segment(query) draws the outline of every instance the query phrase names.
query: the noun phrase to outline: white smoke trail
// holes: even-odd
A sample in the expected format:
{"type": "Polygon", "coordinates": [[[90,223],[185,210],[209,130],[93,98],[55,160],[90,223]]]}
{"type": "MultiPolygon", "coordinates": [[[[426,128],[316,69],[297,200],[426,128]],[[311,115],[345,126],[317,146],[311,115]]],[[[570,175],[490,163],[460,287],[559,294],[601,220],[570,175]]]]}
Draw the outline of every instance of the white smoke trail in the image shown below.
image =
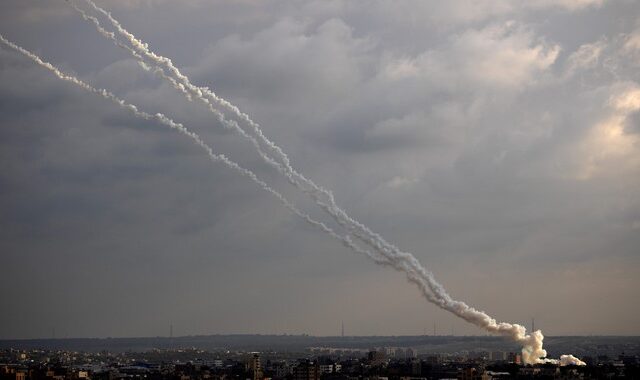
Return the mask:
{"type": "Polygon", "coordinates": [[[136,106],[126,102],[107,90],[98,89],[75,77],[64,73],[50,63],[43,61],[40,57],[8,40],[0,34],[0,42],[19,52],[44,68],[50,71],[58,78],[76,85],[85,90],[103,97],[130,112],[134,115],[143,119],[156,121],[178,131],[191,139],[206,152],[211,161],[215,163],[222,163],[256,183],[259,187],[275,196],[285,207],[314,227],[318,228],[338,240],[345,246],[359,253],[367,255],[379,264],[388,265],[388,261],[383,257],[377,256],[353,243],[348,236],[341,236],[322,222],[314,220],[307,214],[301,211],[281,194],[259,179],[254,173],[222,155],[215,154],[212,148],[202,140],[200,136],[188,129],[183,125],[174,121],[161,113],[152,114],[142,111],[136,106]]]}
{"type": "MultiPolygon", "coordinates": [[[[424,272],[420,274],[413,273],[409,280],[416,281],[416,276],[430,279],[427,283],[429,288],[437,294],[446,295],[442,286],[435,281],[433,275],[425,271],[412,255],[400,251],[394,246],[389,244],[380,236],[372,232],[365,226],[353,219],[337,206],[331,192],[317,185],[303,176],[292,168],[287,157],[279,147],[265,137],[257,124],[224,99],[218,97],[207,88],[193,86],[187,77],[181,74],[168,58],[157,55],[149,50],[147,45],[143,43],[127,31],[107,12],[90,1],[87,1],[94,9],[107,16],[121,35],[125,36],[134,48],[122,44],[113,33],[104,29],[96,18],[87,14],[73,3],[70,3],[82,16],[86,21],[91,21],[102,35],[111,40],[118,46],[125,48],[139,61],[143,68],[150,68],[140,54],[150,59],[156,73],[171,83],[173,87],[179,90],[190,100],[194,97],[202,101],[223,125],[236,131],[252,142],[261,157],[269,164],[273,166],[288,179],[290,183],[313,197],[314,201],[326,211],[341,225],[346,228],[360,240],[371,246],[382,254],[393,258],[393,262],[397,262],[396,269],[406,272],[424,272]],[[277,162],[263,152],[260,144],[254,137],[249,135],[233,120],[226,120],[223,114],[213,107],[208,98],[240,115],[252,126],[260,139],[276,153],[284,164],[277,162]],[[177,79],[166,74],[162,66],[167,67],[168,71],[175,75],[177,79]],[[324,195],[328,202],[321,199],[324,195]]],[[[431,294],[424,294],[430,299],[431,294]]]]}
{"type": "MultiPolygon", "coordinates": [[[[139,57],[142,55],[151,61],[163,78],[167,79],[190,99],[194,97],[204,102],[224,124],[234,129],[251,140],[263,159],[281,172],[294,185],[309,195],[342,226],[360,240],[368,244],[380,254],[387,258],[395,269],[405,272],[409,280],[417,285],[427,299],[453,314],[490,332],[506,336],[523,345],[523,358],[526,363],[557,362],[550,359],[541,359],[546,357],[546,352],[542,347],[543,334],[538,330],[527,335],[524,327],[517,324],[499,323],[488,315],[452,298],[436,280],[433,275],[422,266],[413,255],[402,251],[351,217],[343,210],[337,206],[332,193],[316,184],[293,169],[288,158],[280,148],[265,137],[258,125],[237,108],[205,87],[198,87],[191,84],[188,78],[179,71],[168,58],[157,55],[149,50],[148,45],[143,43],[121,26],[119,22],[112,17],[110,13],[99,7],[90,0],[85,0],[94,9],[106,16],[121,36],[128,40],[133,49],[127,49],[142,63],[146,62],[139,57]],[[231,111],[252,128],[254,134],[260,141],[249,135],[234,121],[226,121],[219,111],[213,111],[211,101],[231,111]],[[276,156],[278,161],[271,157],[264,155],[260,143],[268,147],[269,151],[276,156]],[[169,73],[165,73],[165,68],[169,73]]],[[[113,34],[107,34],[96,18],[91,20],[102,34],[122,46],[113,34]]],[[[571,361],[572,356],[563,356],[566,362],[571,361]]],[[[80,11],[87,20],[87,15],[80,11]]],[[[579,365],[579,359],[574,362],[579,365]]]]}
{"type": "MultiPolygon", "coordinates": [[[[136,59],[143,69],[153,72],[169,82],[173,87],[181,92],[189,101],[193,100],[192,93],[194,93],[193,88],[189,82],[187,86],[170,75],[166,74],[164,69],[157,65],[150,66],[146,63],[144,58],[134,49],[118,40],[113,32],[110,32],[103,28],[97,18],[88,14],[72,2],[68,1],[73,8],[80,13],[84,19],[93,23],[99,33],[113,42],[117,46],[126,50],[136,59]]],[[[278,167],[279,165],[263,152],[261,147],[256,139],[250,136],[233,120],[227,120],[222,112],[215,108],[210,102],[203,98],[201,93],[195,92],[196,97],[204,102],[208,109],[218,120],[224,127],[234,130],[251,141],[263,160],[264,160],[272,166],[278,167]]],[[[133,46],[138,46],[142,49],[142,45],[138,43],[133,46]]],[[[143,49],[143,54],[147,55],[147,50],[143,49]]],[[[96,4],[91,3],[98,9],[102,9],[94,5],[96,4]]]]}

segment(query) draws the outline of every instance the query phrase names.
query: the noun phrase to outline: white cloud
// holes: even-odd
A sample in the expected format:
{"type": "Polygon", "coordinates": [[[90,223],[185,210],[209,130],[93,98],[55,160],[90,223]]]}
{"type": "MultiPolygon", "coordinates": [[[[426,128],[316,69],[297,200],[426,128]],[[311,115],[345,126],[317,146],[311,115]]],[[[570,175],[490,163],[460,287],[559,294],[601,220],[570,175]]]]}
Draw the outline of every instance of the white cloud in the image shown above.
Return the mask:
{"type": "Polygon", "coordinates": [[[427,80],[444,88],[460,89],[467,85],[469,89],[479,88],[509,88],[516,89],[536,83],[557,59],[560,49],[559,45],[549,44],[537,39],[532,32],[512,22],[490,26],[479,30],[471,29],[452,37],[446,45],[427,51],[412,59],[405,57],[390,60],[382,71],[382,75],[391,81],[410,78],[427,80]]]}
{"type": "Polygon", "coordinates": [[[640,140],[636,134],[627,133],[625,127],[628,117],[634,112],[640,110],[640,87],[635,83],[616,83],[610,87],[611,94],[607,105],[609,112],[600,120],[595,123],[582,141],[578,144],[575,154],[579,162],[579,167],[576,171],[576,178],[582,180],[592,180],[598,177],[610,178],[618,176],[635,175],[640,169],[640,140]]]}
{"type": "Polygon", "coordinates": [[[581,45],[578,50],[574,52],[567,58],[566,67],[566,75],[570,76],[575,74],[576,72],[595,68],[601,60],[602,53],[607,47],[607,41],[603,39],[598,40],[598,41],[581,45]]]}
{"type": "Polygon", "coordinates": [[[534,0],[525,2],[525,7],[538,8],[563,8],[570,11],[574,11],[583,9],[591,7],[599,7],[603,5],[607,0],[534,0]]]}

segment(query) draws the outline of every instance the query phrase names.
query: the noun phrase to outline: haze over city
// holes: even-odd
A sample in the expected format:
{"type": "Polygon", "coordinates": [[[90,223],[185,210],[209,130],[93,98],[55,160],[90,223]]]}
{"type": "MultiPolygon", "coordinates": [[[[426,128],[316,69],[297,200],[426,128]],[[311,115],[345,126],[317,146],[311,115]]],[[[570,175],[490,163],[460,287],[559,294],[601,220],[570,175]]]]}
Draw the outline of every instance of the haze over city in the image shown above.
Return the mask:
{"type": "MultiPolygon", "coordinates": [[[[0,3],[0,192],[0,249],[2,253],[0,339],[60,337],[121,337],[245,333],[322,335],[487,335],[485,317],[516,324],[543,330],[545,335],[639,335],[640,237],[640,5],[635,1],[573,0],[514,3],[502,0],[417,2],[271,1],[128,0],[124,1],[63,1],[7,0],[0,3]],[[149,43],[150,50],[168,58],[194,85],[207,87],[251,117],[251,122],[222,102],[210,110],[192,94],[186,99],[170,69],[163,79],[148,61],[142,68],[135,57],[146,49],[133,38],[149,43]],[[290,159],[295,173],[268,163],[228,120],[256,124],[287,156],[265,143],[265,153],[290,159]],[[103,26],[118,32],[118,22],[134,35],[100,33],[103,26]],[[316,189],[330,189],[340,209],[333,208],[328,195],[316,189]],[[423,272],[404,252],[410,252],[429,272],[423,272]]],[[[500,334],[517,337],[518,329],[500,334]]],[[[529,339],[515,340],[529,348],[529,339]]]]}

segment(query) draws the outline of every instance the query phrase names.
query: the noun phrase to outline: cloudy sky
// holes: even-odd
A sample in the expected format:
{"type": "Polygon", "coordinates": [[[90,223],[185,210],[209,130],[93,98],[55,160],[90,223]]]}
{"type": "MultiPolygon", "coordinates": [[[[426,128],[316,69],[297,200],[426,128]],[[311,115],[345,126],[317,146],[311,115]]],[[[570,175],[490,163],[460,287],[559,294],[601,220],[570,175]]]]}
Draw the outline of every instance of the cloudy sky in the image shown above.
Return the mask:
{"type": "MultiPolygon", "coordinates": [[[[532,316],[545,334],[640,334],[640,102],[640,3],[634,0],[436,1],[303,1],[105,0],[98,2],[155,51],[170,58],[195,84],[209,86],[259,122],[267,135],[285,150],[298,170],[333,191],[337,200],[350,214],[418,258],[454,296],[505,321],[528,324],[532,316]]],[[[425,301],[402,274],[377,266],[302,222],[256,185],[223,166],[210,163],[204,153],[183,136],[156,123],[140,120],[112,104],[60,80],[4,45],[0,47],[0,338],[60,337],[165,336],[173,323],[175,335],[221,333],[281,333],[338,334],[343,320],[347,335],[420,334],[435,322],[442,333],[483,334],[425,301]]],[[[225,128],[199,104],[188,100],[104,38],[63,0],[3,0],[0,4],[0,34],[93,85],[106,88],[149,112],[163,112],[197,132],[217,151],[247,167],[320,221],[332,221],[261,160],[250,144],[225,128]]]]}

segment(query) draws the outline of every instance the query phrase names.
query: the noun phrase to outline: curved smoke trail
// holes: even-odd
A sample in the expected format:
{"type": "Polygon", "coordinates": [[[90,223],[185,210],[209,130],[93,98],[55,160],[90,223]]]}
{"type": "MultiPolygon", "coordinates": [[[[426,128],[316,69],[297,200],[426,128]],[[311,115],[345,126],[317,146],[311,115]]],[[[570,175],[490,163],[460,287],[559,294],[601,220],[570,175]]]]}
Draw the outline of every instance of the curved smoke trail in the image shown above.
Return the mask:
{"type": "Polygon", "coordinates": [[[242,175],[249,178],[261,188],[274,196],[287,208],[293,213],[304,220],[312,226],[321,230],[338,240],[345,246],[358,253],[366,255],[381,265],[388,265],[388,261],[383,257],[381,257],[359,247],[347,236],[342,236],[322,222],[315,220],[300,210],[280,193],[267,185],[264,181],[260,180],[255,173],[241,166],[223,155],[215,154],[212,148],[202,140],[200,136],[188,129],[182,124],[174,121],[161,113],[152,114],[142,111],[136,106],[126,102],[107,90],[98,89],[75,77],[64,73],[50,63],[43,61],[40,57],[8,40],[0,34],[0,41],[11,48],[29,58],[40,66],[50,71],[58,78],[71,83],[85,90],[100,96],[127,110],[139,118],[156,121],[178,131],[192,140],[207,153],[210,160],[215,163],[222,163],[242,175]]]}
{"type": "MultiPolygon", "coordinates": [[[[151,62],[155,71],[191,100],[195,98],[205,103],[223,125],[234,129],[253,143],[261,157],[285,176],[289,182],[312,197],[316,203],[354,236],[371,247],[387,259],[392,267],[406,274],[408,279],[419,287],[424,296],[431,302],[467,321],[490,332],[506,336],[523,345],[523,359],[526,363],[557,362],[551,359],[544,359],[547,353],[542,347],[543,335],[539,330],[526,335],[526,329],[521,325],[502,322],[498,323],[495,319],[483,312],[469,306],[463,302],[455,300],[447,293],[443,286],[436,281],[432,273],[426,270],[412,254],[402,251],[347,214],[344,210],[338,207],[331,192],[319,186],[293,169],[289,159],[279,147],[264,136],[258,124],[253,121],[236,107],[207,88],[194,86],[173,64],[170,59],[157,55],[149,50],[148,46],[122,27],[120,23],[112,17],[110,13],[99,7],[90,0],[84,0],[95,10],[107,17],[118,33],[132,45],[126,47],[111,33],[102,28],[97,19],[74,6],[87,20],[92,21],[101,33],[115,42],[118,46],[125,47],[145,67],[151,62]],[[252,129],[253,135],[249,135],[236,121],[225,119],[221,112],[213,108],[212,102],[233,113],[252,129]],[[263,144],[276,158],[266,155],[262,149],[263,144]]],[[[563,355],[559,364],[581,364],[582,362],[569,355],[563,355]]]]}

